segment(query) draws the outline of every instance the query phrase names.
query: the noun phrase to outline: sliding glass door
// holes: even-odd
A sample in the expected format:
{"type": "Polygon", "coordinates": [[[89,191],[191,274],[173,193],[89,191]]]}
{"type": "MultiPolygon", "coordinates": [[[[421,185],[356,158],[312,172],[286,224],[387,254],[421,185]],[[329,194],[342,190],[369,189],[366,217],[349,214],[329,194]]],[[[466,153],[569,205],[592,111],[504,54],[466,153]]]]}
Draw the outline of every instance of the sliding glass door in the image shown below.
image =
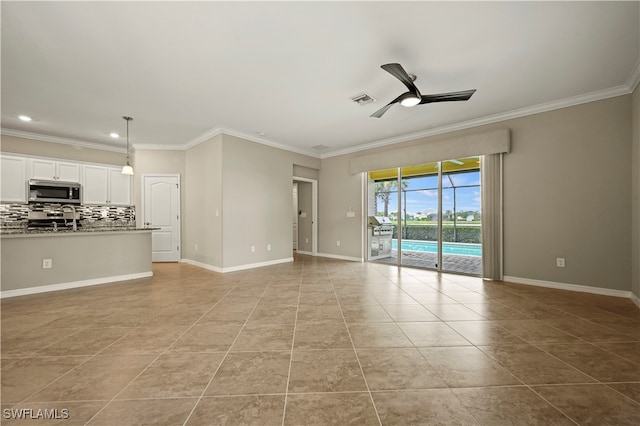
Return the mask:
{"type": "Polygon", "coordinates": [[[402,221],[399,226],[401,253],[399,264],[409,266],[433,269],[438,269],[440,248],[438,244],[439,236],[439,226],[441,222],[440,214],[439,187],[438,171],[439,163],[432,163],[413,167],[406,167],[401,170],[402,183],[400,191],[401,195],[402,221]]]}
{"type": "MultiPolygon", "coordinates": [[[[373,172],[369,172],[369,216],[388,216],[394,227],[392,239],[392,249],[388,256],[380,256],[374,260],[386,263],[476,275],[482,275],[481,241],[480,166],[478,156],[373,172]]],[[[376,232],[369,227],[369,233],[376,232]]]]}
{"type": "Polygon", "coordinates": [[[474,275],[482,275],[482,247],[481,242],[482,226],[480,168],[479,157],[456,160],[450,160],[442,163],[442,214],[443,218],[442,235],[443,254],[441,271],[462,273],[474,275]]]}

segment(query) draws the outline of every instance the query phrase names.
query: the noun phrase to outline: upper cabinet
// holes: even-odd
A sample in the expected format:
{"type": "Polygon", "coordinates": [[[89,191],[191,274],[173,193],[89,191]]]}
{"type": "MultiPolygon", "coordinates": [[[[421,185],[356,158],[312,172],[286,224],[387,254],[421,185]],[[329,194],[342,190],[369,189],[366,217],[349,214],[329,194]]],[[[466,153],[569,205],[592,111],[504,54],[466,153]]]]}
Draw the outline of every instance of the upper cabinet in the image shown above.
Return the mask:
{"type": "Polygon", "coordinates": [[[122,168],[108,168],[109,180],[109,204],[120,205],[131,205],[131,192],[132,180],[131,175],[122,174],[122,168]]]}
{"type": "Polygon", "coordinates": [[[102,166],[86,165],[83,168],[83,184],[82,193],[83,204],[108,204],[108,179],[107,168],[102,166]]]}
{"type": "Polygon", "coordinates": [[[130,175],[123,175],[120,168],[100,166],[96,165],[85,165],[83,168],[83,204],[94,204],[127,205],[131,205],[131,189],[132,181],[130,175]]]}
{"type": "Polygon", "coordinates": [[[6,155],[2,153],[0,157],[1,162],[0,167],[1,174],[0,189],[0,202],[9,203],[27,203],[27,183],[28,179],[51,180],[65,182],[76,182],[82,184],[82,204],[117,205],[128,206],[132,204],[132,185],[133,181],[131,175],[122,175],[120,167],[69,161],[59,161],[55,159],[47,158],[16,155],[6,155]]]}
{"type": "Polygon", "coordinates": [[[68,182],[81,182],[81,164],[77,163],[64,162],[45,159],[30,159],[31,169],[30,178],[33,179],[56,180],[68,182]]]}
{"type": "Polygon", "coordinates": [[[0,160],[0,201],[6,202],[26,203],[26,198],[27,162],[27,158],[1,155],[0,160]]]}

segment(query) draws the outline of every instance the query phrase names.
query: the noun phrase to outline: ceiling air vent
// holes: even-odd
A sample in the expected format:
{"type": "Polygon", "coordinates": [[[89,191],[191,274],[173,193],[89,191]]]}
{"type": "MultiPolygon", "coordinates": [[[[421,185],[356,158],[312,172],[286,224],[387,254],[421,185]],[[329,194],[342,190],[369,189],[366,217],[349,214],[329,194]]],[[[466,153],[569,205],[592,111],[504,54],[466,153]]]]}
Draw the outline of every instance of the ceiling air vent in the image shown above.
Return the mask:
{"type": "Polygon", "coordinates": [[[365,93],[362,93],[351,98],[352,101],[359,105],[363,105],[374,102],[376,98],[374,98],[369,95],[365,93]]]}

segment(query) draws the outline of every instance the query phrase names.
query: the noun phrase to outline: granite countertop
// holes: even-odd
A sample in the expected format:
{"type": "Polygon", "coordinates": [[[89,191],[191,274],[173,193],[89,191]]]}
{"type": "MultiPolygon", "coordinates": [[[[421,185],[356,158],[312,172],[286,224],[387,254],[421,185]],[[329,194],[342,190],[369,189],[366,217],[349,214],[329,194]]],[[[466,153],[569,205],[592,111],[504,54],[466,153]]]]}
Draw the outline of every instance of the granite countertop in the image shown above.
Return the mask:
{"type": "Polygon", "coordinates": [[[142,227],[144,228],[121,226],[115,226],[113,227],[102,227],[80,228],[76,231],[64,228],[59,228],[55,230],[51,228],[36,229],[10,228],[0,229],[0,235],[11,235],[15,236],[24,235],[24,236],[31,235],[57,235],[80,234],[115,232],[147,231],[152,231],[160,228],[156,228],[142,227]]]}

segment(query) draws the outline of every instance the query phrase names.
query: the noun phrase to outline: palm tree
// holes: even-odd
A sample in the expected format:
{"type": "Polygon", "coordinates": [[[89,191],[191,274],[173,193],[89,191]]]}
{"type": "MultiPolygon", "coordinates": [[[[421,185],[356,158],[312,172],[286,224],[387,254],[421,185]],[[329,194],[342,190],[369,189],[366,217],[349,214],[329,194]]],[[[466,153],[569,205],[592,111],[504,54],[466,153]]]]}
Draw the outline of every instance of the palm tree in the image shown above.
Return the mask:
{"type": "MultiPolygon", "coordinates": [[[[377,182],[376,181],[374,189],[375,193],[374,203],[374,209],[376,213],[378,212],[377,205],[377,200],[378,198],[383,202],[384,206],[383,216],[388,217],[389,215],[388,206],[389,208],[389,201],[390,195],[392,191],[396,191],[398,187],[397,178],[396,180],[392,180],[377,182]]],[[[406,189],[408,185],[408,181],[404,180],[402,182],[402,188],[406,189]]]]}

